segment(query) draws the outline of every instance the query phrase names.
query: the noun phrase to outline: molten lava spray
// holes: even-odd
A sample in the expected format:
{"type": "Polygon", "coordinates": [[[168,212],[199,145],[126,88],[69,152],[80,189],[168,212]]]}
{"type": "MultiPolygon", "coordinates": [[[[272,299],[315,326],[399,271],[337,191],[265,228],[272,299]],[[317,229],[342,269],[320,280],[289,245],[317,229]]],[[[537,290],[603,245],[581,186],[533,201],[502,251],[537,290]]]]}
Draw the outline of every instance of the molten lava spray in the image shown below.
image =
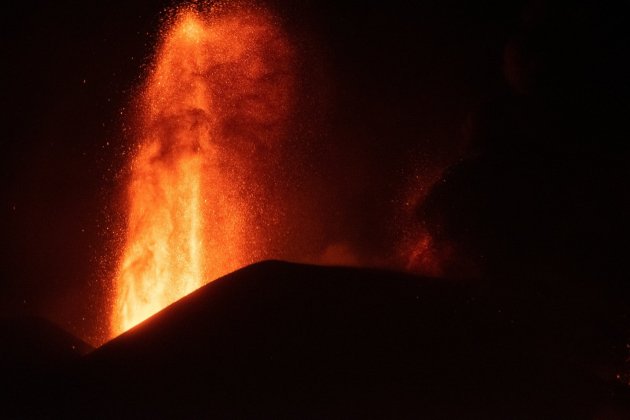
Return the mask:
{"type": "Polygon", "coordinates": [[[127,195],[128,217],[124,248],[115,281],[115,299],[111,328],[113,336],[121,333],[209,281],[261,258],[256,244],[261,233],[251,209],[258,205],[251,188],[252,157],[279,142],[290,111],[293,79],[291,48],[272,17],[261,9],[247,10],[239,8],[204,11],[184,8],[176,14],[162,40],[140,101],[138,149],[132,160],[127,195]]]}

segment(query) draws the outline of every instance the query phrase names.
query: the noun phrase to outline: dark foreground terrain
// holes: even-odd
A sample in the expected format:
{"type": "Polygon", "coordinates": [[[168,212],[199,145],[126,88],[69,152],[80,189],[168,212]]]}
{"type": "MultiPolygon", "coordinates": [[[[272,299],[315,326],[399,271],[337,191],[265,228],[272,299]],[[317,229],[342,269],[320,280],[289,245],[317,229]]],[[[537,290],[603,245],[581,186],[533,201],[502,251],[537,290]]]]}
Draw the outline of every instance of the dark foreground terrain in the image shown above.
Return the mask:
{"type": "Polygon", "coordinates": [[[496,287],[481,282],[469,283],[420,278],[384,271],[310,266],[271,261],[252,265],[214,282],[189,295],[137,327],[93,351],[54,328],[33,321],[3,325],[2,379],[5,391],[1,417],[216,418],[565,418],[626,418],[626,390],[616,377],[623,365],[623,345],[618,338],[616,320],[605,297],[588,290],[567,292],[560,286],[496,287]]]}

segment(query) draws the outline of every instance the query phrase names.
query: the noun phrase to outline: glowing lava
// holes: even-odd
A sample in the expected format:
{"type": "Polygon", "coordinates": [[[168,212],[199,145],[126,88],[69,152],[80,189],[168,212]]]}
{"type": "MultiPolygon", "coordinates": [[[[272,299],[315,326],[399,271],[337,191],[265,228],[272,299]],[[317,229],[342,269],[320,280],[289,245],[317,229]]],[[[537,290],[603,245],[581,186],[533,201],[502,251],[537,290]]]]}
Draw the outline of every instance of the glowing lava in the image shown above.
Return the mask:
{"type": "Polygon", "coordinates": [[[130,180],[127,192],[128,218],[124,249],[115,282],[115,300],[111,326],[112,337],[123,332],[209,281],[260,258],[260,251],[255,249],[257,228],[249,210],[256,205],[247,186],[251,170],[252,151],[270,147],[281,138],[282,127],[289,114],[292,81],[291,70],[291,50],[273,19],[266,12],[239,9],[230,11],[206,12],[184,9],[177,14],[170,29],[165,32],[141,99],[138,150],[131,162],[130,180]]]}

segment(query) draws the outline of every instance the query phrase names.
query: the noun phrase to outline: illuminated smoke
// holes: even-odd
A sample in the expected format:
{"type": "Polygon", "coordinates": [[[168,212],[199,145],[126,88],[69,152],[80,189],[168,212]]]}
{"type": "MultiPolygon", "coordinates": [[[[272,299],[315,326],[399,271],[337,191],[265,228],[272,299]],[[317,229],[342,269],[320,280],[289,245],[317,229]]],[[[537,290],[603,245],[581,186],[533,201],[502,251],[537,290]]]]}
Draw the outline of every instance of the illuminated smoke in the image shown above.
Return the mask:
{"type": "Polygon", "coordinates": [[[124,248],[115,281],[115,300],[111,323],[111,336],[120,334],[206,282],[262,258],[260,242],[265,240],[263,232],[257,228],[257,199],[254,156],[274,148],[282,141],[286,123],[291,113],[294,80],[292,49],[273,17],[259,9],[232,8],[200,11],[184,7],[177,13],[163,36],[140,100],[138,149],[130,163],[130,179],[127,194],[128,217],[124,248]]]}

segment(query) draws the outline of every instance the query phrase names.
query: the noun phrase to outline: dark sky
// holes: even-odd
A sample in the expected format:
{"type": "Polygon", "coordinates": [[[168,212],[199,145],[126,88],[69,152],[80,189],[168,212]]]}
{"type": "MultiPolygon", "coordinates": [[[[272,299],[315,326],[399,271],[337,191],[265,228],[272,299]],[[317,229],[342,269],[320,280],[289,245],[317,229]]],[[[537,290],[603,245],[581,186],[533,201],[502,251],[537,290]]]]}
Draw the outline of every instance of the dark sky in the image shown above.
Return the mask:
{"type": "MultiPolygon", "coordinates": [[[[125,124],[129,124],[129,106],[151,56],[166,7],[175,3],[162,1],[97,2],[64,0],[55,2],[15,2],[2,8],[2,133],[0,143],[1,256],[0,315],[32,314],[45,316],[88,341],[98,342],[109,314],[107,300],[112,265],[110,248],[117,246],[110,230],[121,217],[113,199],[121,188],[119,174],[126,162],[123,152],[130,146],[125,124]]],[[[396,194],[393,179],[403,176],[413,154],[415,163],[438,169],[458,155],[465,117],[481,103],[507,90],[500,71],[504,45],[519,23],[522,2],[445,0],[369,2],[276,0],[273,4],[306,61],[323,73],[324,86],[310,86],[313,91],[327,91],[319,138],[335,154],[320,156],[321,177],[335,178],[339,172],[327,172],[327,165],[350,165],[356,160],[363,162],[366,188],[355,190],[352,200],[373,209],[366,220],[384,215],[378,208],[396,194]]]]}

